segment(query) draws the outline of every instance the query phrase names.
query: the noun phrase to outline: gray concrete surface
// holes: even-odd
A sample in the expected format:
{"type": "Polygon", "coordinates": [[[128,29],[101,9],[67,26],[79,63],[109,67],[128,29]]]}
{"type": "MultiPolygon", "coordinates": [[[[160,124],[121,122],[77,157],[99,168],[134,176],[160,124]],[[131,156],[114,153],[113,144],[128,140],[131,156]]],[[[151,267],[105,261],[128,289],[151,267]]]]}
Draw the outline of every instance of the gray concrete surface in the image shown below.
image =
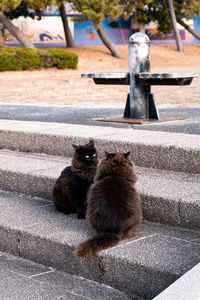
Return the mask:
{"type": "Polygon", "coordinates": [[[55,299],[72,300],[86,299],[91,300],[91,299],[102,300],[127,300],[132,298],[125,294],[109,286],[102,284],[73,275],[68,274],[40,264],[37,264],[29,260],[26,260],[0,251],[0,300],[34,300],[55,299]]]}
{"type": "Polygon", "coordinates": [[[72,143],[77,144],[84,144],[90,139],[94,139],[100,156],[106,151],[114,152],[117,151],[131,151],[131,156],[137,166],[162,169],[192,173],[200,173],[200,135],[194,135],[179,133],[163,132],[140,130],[134,130],[131,128],[119,128],[83,125],[56,123],[0,120],[0,148],[16,149],[27,152],[38,152],[56,155],[69,156],[73,155],[72,143]]]}
{"type": "Polygon", "coordinates": [[[200,263],[199,263],[189,271],[176,281],[169,287],[156,297],[152,300],[199,300],[200,298],[200,263]]]}
{"type": "Polygon", "coordinates": [[[123,117],[124,109],[124,104],[119,108],[102,107],[94,107],[60,106],[48,106],[26,105],[16,105],[0,104],[0,119],[32,121],[53,122],[88,125],[108,127],[123,128],[131,127],[138,130],[162,131],[167,132],[175,132],[191,134],[200,134],[200,107],[188,108],[158,108],[161,120],[171,117],[173,118],[182,117],[186,119],[181,121],[158,122],[150,124],[138,125],[129,125],[114,123],[97,122],[98,119],[109,118],[116,118],[120,119],[123,117]]]}
{"type": "MultiPolygon", "coordinates": [[[[177,172],[159,170],[136,167],[136,172],[138,177],[137,188],[142,197],[144,218],[151,221],[173,225],[186,227],[200,229],[200,174],[188,174],[177,172]]],[[[0,150],[0,188],[6,190],[20,192],[28,195],[37,196],[50,199],[51,190],[54,183],[64,168],[71,163],[71,159],[69,158],[36,153],[29,153],[17,152],[9,150],[0,150]]]]}
{"type": "MultiPolygon", "coordinates": [[[[78,220],[75,215],[71,215],[67,216],[56,211],[52,203],[46,200],[15,193],[0,191],[0,246],[3,252],[11,253],[38,263],[58,269],[77,276],[81,276],[94,281],[103,283],[125,292],[129,295],[137,295],[146,298],[155,296],[198,263],[200,254],[200,237],[198,232],[146,222],[144,222],[139,226],[135,237],[124,241],[115,247],[101,252],[97,258],[81,262],[73,256],[72,251],[79,243],[89,237],[93,232],[85,220],[78,220]]],[[[57,275],[49,273],[47,276],[47,283],[50,275],[53,283],[57,275]]],[[[54,286],[52,284],[49,292],[54,293],[54,286]]],[[[2,278],[8,276],[7,272],[3,272],[2,278]]],[[[22,291],[26,288],[22,283],[22,291]]],[[[29,271],[28,272],[25,276],[30,276],[29,271]]],[[[43,268],[40,272],[46,272],[43,268]]],[[[45,278],[44,275],[38,278],[45,278]]],[[[57,278],[56,284],[60,280],[57,278]]],[[[86,292],[87,290],[87,280],[86,282],[86,292]]],[[[13,279],[15,283],[16,277],[13,279]]],[[[43,279],[41,284],[44,284],[43,279]]],[[[34,290],[34,283],[32,287],[34,290]]],[[[61,290],[63,293],[63,286],[61,290]]]]}
{"type": "MultiPolygon", "coordinates": [[[[124,108],[114,109],[101,107],[97,108],[33,106],[29,105],[1,105],[0,118],[5,119],[0,121],[0,148],[4,148],[32,152],[41,152],[50,155],[12,152],[11,156],[7,150],[0,150],[0,181],[3,188],[49,198],[49,192],[56,177],[66,164],[71,163],[69,158],[72,154],[71,143],[82,144],[92,137],[95,141],[101,157],[104,151],[126,151],[131,150],[133,159],[138,166],[137,171],[139,179],[138,186],[143,195],[144,216],[148,220],[193,228],[197,231],[199,227],[200,203],[199,177],[200,171],[200,108],[159,109],[161,119],[168,117],[186,117],[186,120],[142,125],[131,125],[97,122],[98,118],[122,118],[124,108]],[[55,157],[59,155],[67,157],[55,157]]],[[[73,258],[72,251],[79,242],[91,235],[91,229],[85,224],[85,220],[77,220],[73,214],[67,217],[56,212],[51,202],[47,200],[1,191],[0,197],[0,245],[2,250],[33,260],[58,269],[110,285],[133,295],[137,294],[148,300],[155,296],[199,262],[200,251],[199,244],[200,237],[198,232],[183,229],[145,222],[139,228],[136,237],[102,253],[96,260],[82,263],[73,258]]],[[[89,289],[87,283],[82,289],[82,293],[77,294],[66,289],[61,296],[55,293],[54,284],[60,283],[59,289],[63,290],[61,285],[65,286],[71,275],[62,272],[62,276],[55,271],[44,274],[43,279],[47,277],[47,281],[38,283],[39,294],[35,294],[37,299],[45,299],[44,291],[50,286],[48,299],[71,299],[91,299],[88,295],[84,298],[83,293],[89,289]]],[[[7,288],[6,300],[9,294],[14,300],[20,290],[26,298],[34,294],[35,285],[26,274],[18,276],[12,271],[2,266],[2,296],[7,288]],[[6,288],[9,279],[12,284],[6,288]]],[[[181,288],[187,287],[189,291],[194,281],[195,298],[199,291],[196,287],[194,277],[186,274],[185,281],[180,278],[181,285],[176,283],[169,291],[175,298],[181,288]]],[[[102,285],[98,288],[102,290],[102,285]]]]}

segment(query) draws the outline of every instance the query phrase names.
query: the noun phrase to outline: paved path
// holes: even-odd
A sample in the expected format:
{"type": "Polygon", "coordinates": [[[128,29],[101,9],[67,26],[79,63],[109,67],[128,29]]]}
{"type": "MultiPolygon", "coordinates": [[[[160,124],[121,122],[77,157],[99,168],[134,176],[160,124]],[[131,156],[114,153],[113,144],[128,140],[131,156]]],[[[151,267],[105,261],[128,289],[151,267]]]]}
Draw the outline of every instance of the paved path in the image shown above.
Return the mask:
{"type": "Polygon", "coordinates": [[[165,108],[159,109],[160,119],[162,120],[167,117],[183,117],[187,119],[183,120],[164,122],[158,122],[150,124],[140,125],[130,125],[119,123],[100,122],[96,119],[113,118],[123,119],[124,108],[97,107],[87,108],[89,107],[66,106],[46,106],[24,105],[8,105],[0,104],[0,119],[36,121],[66,123],[87,125],[100,126],[119,127],[126,128],[130,126],[136,129],[159,131],[164,131],[185,133],[192,134],[200,134],[200,107],[188,108],[165,108]]]}

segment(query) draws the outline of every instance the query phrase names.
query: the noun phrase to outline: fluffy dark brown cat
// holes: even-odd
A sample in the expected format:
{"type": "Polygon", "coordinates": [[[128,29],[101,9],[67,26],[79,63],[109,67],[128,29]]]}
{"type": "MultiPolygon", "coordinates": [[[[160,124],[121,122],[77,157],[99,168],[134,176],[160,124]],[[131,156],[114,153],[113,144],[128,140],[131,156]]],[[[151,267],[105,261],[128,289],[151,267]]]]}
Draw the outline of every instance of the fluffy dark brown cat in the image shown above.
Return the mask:
{"type": "Polygon", "coordinates": [[[92,140],[87,144],[78,146],[72,144],[75,151],[72,161],[72,165],[65,168],[61,173],[54,186],[52,190],[52,199],[54,203],[57,210],[66,214],[74,213],[76,212],[79,219],[85,218],[86,210],[86,197],[88,189],[93,182],[93,180],[96,170],[98,161],[96,148],[94,146],[94,141],[92,140]]]}
{"type": "Polygon", "coordinates": [[[93,237],[82,243],[75,249],[74,254],[81,259],[85,259],[96,255],[100,251],[116,245],[123,239],[133,237],[137,227],[140,223],[142,219],[141,199],[134,186],[137,180],[137,179],[134,169],[134,164],[128,157],[130,152],[125,154],[119,153],[106,153],[106,158],[102,159],[97,169],[93,184],[91,186],[88,192],[87,205],[87,211],[86,218],[88,222],[92,227],[95,233],[93,237]]]}

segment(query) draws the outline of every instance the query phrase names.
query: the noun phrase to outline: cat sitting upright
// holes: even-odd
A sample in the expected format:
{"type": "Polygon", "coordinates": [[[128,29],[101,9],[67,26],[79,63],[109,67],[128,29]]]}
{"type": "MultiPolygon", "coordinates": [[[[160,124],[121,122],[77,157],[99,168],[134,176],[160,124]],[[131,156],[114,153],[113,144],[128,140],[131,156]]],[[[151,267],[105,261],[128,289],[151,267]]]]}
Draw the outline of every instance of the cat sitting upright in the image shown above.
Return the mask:
{"type": "Polygon", "coordinates": [[[78,146],[72,144],[75,151],[72,161],[72,165],[65,168],[61,173],[54,186],[52,190],[52,199],[57,210],[66,214],[74,213],[76,212],[79,219],[84,219],[86,212],[86,197],[89,186],[93,183],[93,178],[95,174],[98,161],[96,148],[94,146],[94,141],[92,140],[87,144],[78,146]]]}
{"type": "Polygon", "coordinates": [[[130,152],[124,154],[120,153],[106,153],[106,158],[102,159],[98,166],[96,176],[95,174],[94,182],[89,189],[87,201],[87,211],[86,218],[88,222],[94,230],[95,234],[93,237],[83,242],[75,249],[74,254],[81,259],[85,259],[96,255],[100,251],[116,245],[120,240],[133,237],[137,227],[142,219],[141,199],[134,186],[137,180],[134,169],[134,164],[128,157],[130,152]]]}

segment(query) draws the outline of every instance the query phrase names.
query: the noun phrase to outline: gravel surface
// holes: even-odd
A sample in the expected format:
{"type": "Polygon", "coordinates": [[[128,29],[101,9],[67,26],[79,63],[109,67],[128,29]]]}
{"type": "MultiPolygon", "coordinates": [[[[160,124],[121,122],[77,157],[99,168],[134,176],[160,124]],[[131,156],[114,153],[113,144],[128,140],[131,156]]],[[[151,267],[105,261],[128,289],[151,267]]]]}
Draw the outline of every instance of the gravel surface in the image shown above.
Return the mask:
{"type": "MultiPolygon", "coordinates": [[[[125,59],[118,59],[110,55],[109,51],[103,46],[84,46],[72,48],[71,51],[76,52],[79,57],[78,69],[74,70],[69,69],[65,70],[49,69],[44,69],[37,71],[12,71],[0,73],[0,102],[5,103],[19,103],[60,105],[79,105],[83,106],[100,105],[104,105],[112,107],[124,107],[129,87],[127,86],[96,85],[92,79],[81,79],[81,73],[98,72],[111,72],[128,71],[128,45],[122,45],[118,47],[125,57],[125,59]]],[[[184,45],[184,53],[177,52],[175,45],[151,45],[151,71],[200,71],[200,45],[184,45]]],[[[169,107],[169,106],[188,107],[200,105],[200,77],[194,79],[190,86],[152,86],[152,92],[154,93],[157,104],[169,107]]]]}

